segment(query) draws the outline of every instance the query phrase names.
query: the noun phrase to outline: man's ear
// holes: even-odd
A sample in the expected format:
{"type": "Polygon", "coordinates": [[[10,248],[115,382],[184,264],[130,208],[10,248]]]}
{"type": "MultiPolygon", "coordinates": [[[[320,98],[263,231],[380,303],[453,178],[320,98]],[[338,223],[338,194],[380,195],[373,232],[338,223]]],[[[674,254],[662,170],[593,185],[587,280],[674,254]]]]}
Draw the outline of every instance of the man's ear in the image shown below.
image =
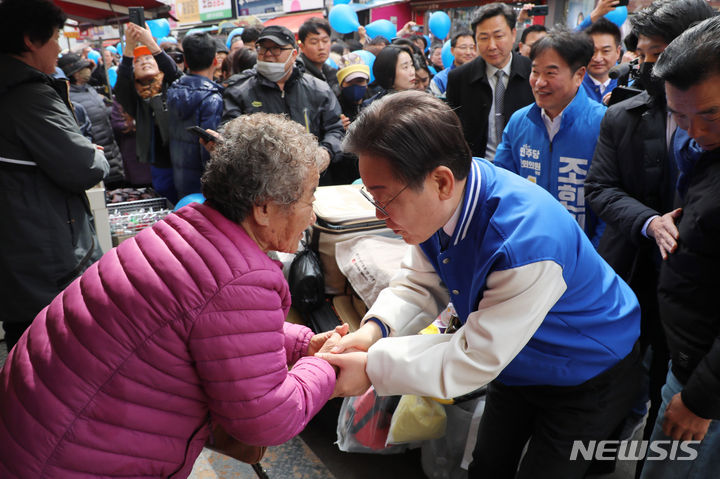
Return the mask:
{"type": "Polygon", "coordinates": [[[573,75],[573,79],[576,87],[579,88],[585,76],[587,69],[585,66],[580,66],[573,75]]]}
{"type": "Polygon", "coordinates": [[[435,168],[430,174],[431,179],[438,194],[439,199],[444,200],[450,199],[453,195],[456,184],[456,181],[452,172],[448,167],[442,165],[435,168]]]}

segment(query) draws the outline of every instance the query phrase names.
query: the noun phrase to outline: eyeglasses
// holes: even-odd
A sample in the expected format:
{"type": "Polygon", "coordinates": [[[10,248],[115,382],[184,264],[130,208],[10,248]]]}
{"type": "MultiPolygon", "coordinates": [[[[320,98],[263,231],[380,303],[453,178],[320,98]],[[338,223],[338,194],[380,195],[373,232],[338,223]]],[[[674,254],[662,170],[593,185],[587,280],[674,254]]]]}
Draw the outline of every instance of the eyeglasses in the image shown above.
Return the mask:
{"type": "Polygon", "coordinates": [[[260,45],[256,45],[256,48],[258,55],[264,55],[269,51],[272,55],[276,57],[280,56],[282,51],[291,50],[295,49],[292,47],[288,47],[284,48],[280,46],[267,47],[260,45]]]}
{"type": "Polygon", "coordinates": [[[173,60],[176,63],[180,63],[184,61],[184,55],[182,52],[174,51],[172,52],[166,52],[173,60]]]}
{"type": "Polygon", "coordinates": [[[406,184],[402,189],[383,205],[376,201],[371,195],[365,188],[364,186],[361,187],[360,192],[369,202],[385,216],[389,217],[390,216],[386,209],[390,203],[396,199],[404,190],[408,188],[409,184],[406,184]]]}

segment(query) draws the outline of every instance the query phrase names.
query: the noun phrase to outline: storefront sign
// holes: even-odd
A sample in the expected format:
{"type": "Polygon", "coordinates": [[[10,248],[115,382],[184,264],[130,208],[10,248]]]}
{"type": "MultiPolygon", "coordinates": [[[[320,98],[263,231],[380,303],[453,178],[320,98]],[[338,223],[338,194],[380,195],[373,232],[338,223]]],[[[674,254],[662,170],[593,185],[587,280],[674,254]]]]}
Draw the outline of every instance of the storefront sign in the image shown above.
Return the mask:
{"type": "Polygon", "coordinates": [[[177,17],[180,24],[193,24],[201,22],[206,22],[232,18],[234,17],[232,5],[234,0],[177,0],[175,5],[177,17]]]}

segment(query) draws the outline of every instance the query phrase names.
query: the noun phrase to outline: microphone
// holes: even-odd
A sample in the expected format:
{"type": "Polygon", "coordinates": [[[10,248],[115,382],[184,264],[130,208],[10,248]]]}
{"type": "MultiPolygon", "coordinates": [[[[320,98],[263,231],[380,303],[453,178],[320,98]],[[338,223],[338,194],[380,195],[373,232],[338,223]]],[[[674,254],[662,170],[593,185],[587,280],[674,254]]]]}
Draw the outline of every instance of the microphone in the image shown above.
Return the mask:
{"type": "Polygon", "coordinates": [[[616,79],[622,77],[628,76],[632,69],[638,65],[638,58],[636,58],[631,61],[626,63],[622,63],[617,65],[613,67],[609,70],[608,74],[611,79],[616,79]]]}
{"type": "Polygon", "coordinates": [[[630,72],[632,68],[631,63],[623,63],[617,65],[613,67],[609,70],[608,74],[610,79],[616,79],[623,76],[627,76],[630,72]]]}

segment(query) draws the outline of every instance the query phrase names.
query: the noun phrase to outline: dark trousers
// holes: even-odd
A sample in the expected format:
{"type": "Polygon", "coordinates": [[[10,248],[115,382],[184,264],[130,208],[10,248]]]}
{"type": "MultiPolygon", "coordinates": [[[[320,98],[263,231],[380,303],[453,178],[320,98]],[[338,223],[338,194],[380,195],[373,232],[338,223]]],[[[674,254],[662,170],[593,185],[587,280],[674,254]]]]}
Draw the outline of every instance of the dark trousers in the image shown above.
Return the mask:
{"type": "Polygon", "coordinates": [[[583,460],[580,454],[575,462],[570,460],[573,441],[606,440],[626,416],[637,396],[641,369],[639,348],[637,344],[629,355],[607,371],[577,386],[508,386],[494,380],[488,387],[486,406],[480,424],[477,441],[469,471],[469,479],[492,478],[564,479],[583,478],[591,462],[583,460]],[[522,451],[527,442],[528,447],[518,471],[522,451]]]}

